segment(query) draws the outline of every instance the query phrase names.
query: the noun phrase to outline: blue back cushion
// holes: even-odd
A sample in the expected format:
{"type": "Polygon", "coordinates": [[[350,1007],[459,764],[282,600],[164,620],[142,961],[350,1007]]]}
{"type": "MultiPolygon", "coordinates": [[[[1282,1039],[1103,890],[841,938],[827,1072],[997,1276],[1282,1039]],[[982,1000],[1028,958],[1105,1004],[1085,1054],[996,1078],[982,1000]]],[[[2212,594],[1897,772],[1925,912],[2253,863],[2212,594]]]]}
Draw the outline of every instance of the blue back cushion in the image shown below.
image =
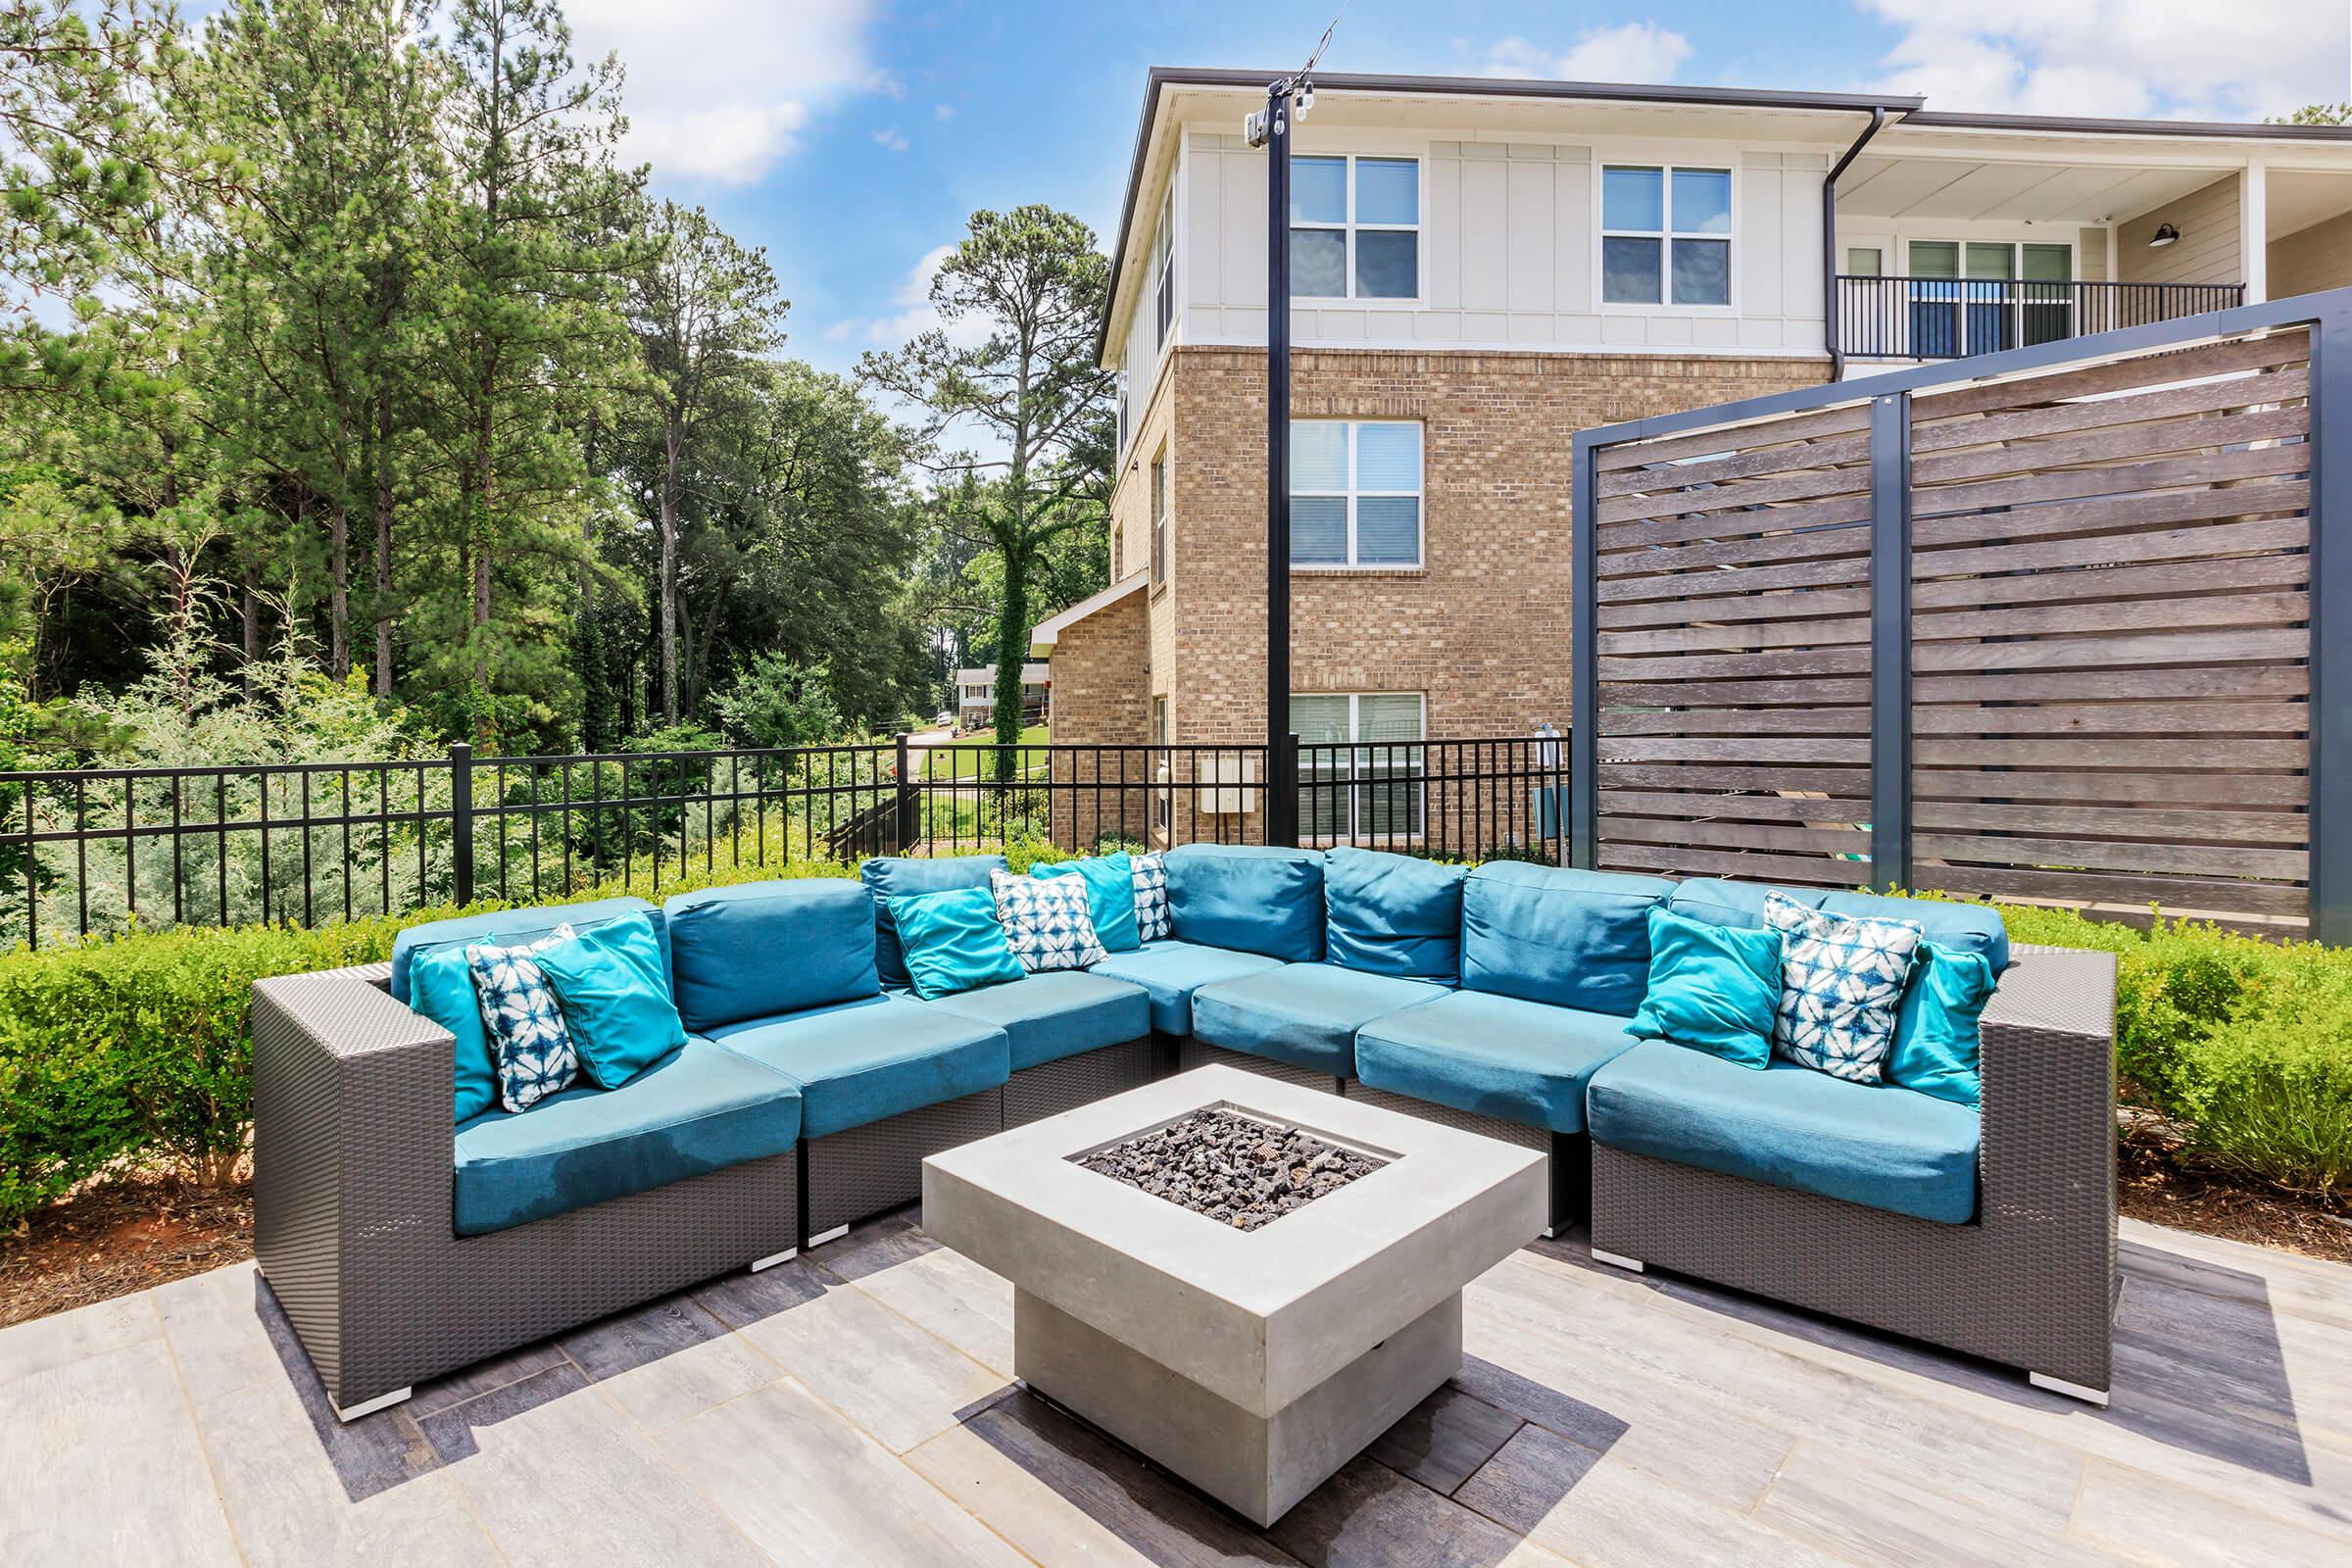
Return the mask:
{"type": "Polygon", "coordinates": [[[1785,887],[1696,878],[1676,885],[1667,906],[1678,914],[1719,925],[1756,929],[1765,928],[1763,909],[1766,895],[1777,892],[1808,908],[1820,908],[1831,895],[1823,890],[1785,887]]]}
{"type": "Polygon", "coordinates": [[[958,858],[929,858],[885,857],[870,858],[860,864],[859,876],[874,898],[874,956],[881,986],[906,989],[911,982],[889,906],[890,898],[989,885],[991,870],[1009,870],[1008,862],[1003,855],[978,855],[958,858]]]}
{"type": "Polygon", "coordinates": [[[700,1033],[719,1026],[880,994],[875,954],[875,901],[863,884],[830,877],[772,880],[702,890],[674,897],[665,907],[671,935],[672,990],[687,1029],[700,1033]]]}
{"type": "Polygon", "coordinates": [[[1885,917],[1910,920],[1920,925],[1927,939],[1956,952],[1977,954],[1985,959],[1996,978],[2009,964],[2009,942],[1998,912],[1984,905],[1908,899],[1848,892],[1835,892],[1826,896],[1818,906],[1830,912],[1858,917],[1885,917]]]}
{"type": "Polygon", "coordinates": [[[1178,940],[1298,962],[1318,962],[1325,956],[1324,855],[1319,852],[1272,847],[1192,844],[1172,849],[1164,858],[1172,933],[1178,940]]]}
{"type": "Polygon", "coordinates": [[[1642,1002],[1650,960],[1647,914],[1673,892],[1673,883],[1661,878],[1543,866],[1522,862],[1494,862],[1473,869],[1464,882],[1462,978],[1464,988],[1631,1018],[1642,1002]]]}
{"type": "Polygon", "coordinates": [[[494,934],[498,945],[523,945],[549,934],[558,926],[568,922],[576,932],[635,912],[649,912],[665,964],[669,954],[668,927],[662,910],[644,900],[630,896],[568,905],[497,911],[422,923],[401,931],[396,937],[391,958],[390,993],[396,1001],[411,1004],[410,966],[416,953],[456,943],[481,943],[485,932],[494,934]]]}
{"type": "Polygon", "coordinates": [[[1328,960],[1353,970],[1459,984],[1463,868],[1390,853],[1337,847],[1326,853],[1324,871],[1328,960]]]}

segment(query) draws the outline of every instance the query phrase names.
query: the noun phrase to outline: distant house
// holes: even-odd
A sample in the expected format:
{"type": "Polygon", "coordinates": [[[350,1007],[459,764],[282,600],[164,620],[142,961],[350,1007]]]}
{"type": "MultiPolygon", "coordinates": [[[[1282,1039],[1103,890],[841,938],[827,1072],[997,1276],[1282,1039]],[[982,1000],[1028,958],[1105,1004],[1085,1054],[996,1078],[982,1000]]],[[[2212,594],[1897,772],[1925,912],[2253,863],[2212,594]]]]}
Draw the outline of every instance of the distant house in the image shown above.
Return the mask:
{"type": "MultiPolygon", "coordinates": [[[[966,729],[985,727],[994,723],[997,665],[956,669],[957,725],[966,729]]],[[[1050,664],[1041,662],[1023,664],[1023,723],[1043,722],[1046,714],[1050,685],[1050,664]]]]}

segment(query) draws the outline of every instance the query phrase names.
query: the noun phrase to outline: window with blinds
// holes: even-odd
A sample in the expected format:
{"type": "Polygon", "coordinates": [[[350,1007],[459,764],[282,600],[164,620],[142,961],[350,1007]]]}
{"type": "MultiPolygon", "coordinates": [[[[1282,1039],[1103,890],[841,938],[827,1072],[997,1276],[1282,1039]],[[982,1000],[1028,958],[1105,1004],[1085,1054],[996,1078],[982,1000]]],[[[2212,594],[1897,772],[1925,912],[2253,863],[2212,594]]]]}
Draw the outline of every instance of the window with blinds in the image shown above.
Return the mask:
{"type": "Polygon", "coordinates": [[[1422,425],[1410,421],[1295,420],[1291,427],[1291,531],[1294,566],[1417,567],[1422,564],[1422,425]]]}
{"type": "Polygon", "coordinates": [[[1300,742],[1299,829],[1306,842],[1383,845],[1420,836],[1424,805],[1424,698],[1418,693],[1316,694],[1293,694],[1290,721],[1300,742]]]}

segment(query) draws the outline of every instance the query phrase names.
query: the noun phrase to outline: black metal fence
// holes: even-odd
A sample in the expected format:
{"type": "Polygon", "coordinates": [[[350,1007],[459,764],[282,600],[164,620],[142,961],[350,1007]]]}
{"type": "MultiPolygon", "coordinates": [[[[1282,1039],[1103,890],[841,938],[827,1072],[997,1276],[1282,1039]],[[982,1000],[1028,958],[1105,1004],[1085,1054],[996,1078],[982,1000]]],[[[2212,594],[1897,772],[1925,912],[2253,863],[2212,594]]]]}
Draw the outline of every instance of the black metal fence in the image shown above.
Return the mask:
{"type": "Polygon", "coordinates": [[[2243,284],[2049,281],[1843,274],[1835,277],[1838,347],[1854,359],[1948,360],[2039,345],[2133,326],[2162,322],[2240,305],[2244,295],[2243,284]]]}
{"type": "MultiPolygon", "coordinates": [[[[128,928],[282,922],[311,925],[477,899],[547,902],[619,880],[653,891],[696,874],[891,854],[954,855],[1035,841],[1073,850],[1264,841],[1267,749],[1261,745],[929,745],[902,735],[896,741],[795,749],[478,758],[463,743],[440,755],[384,760],[0,772],[0,944],[37,946],[128,928]]],[[[1564,736],[1298,746],[1285,775],[1297,780],[1302,843],[1361,845],[1448,858],[1560,858],[1568,778],[1564,736]]]]}

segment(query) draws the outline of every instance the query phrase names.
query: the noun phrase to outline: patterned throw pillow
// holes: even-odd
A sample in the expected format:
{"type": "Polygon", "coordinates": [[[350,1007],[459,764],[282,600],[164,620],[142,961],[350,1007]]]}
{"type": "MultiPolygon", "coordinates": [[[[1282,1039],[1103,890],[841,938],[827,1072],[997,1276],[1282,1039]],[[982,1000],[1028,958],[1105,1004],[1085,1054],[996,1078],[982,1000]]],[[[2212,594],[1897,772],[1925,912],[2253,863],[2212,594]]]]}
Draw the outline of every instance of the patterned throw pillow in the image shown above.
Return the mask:
{"type": "Polygon", "coordinates": [[[1782,993],[1774,1030],[1775,1053],[1807,1067],[1855,1082],[1878,1083],[1893,1040],[1901,999],[1924,929],[1913,921],[1873,917],[1850,917],[1807,907],[1778,893],[1767,894],[1763,911],[1767,926],[1783,936],[1782,993]]]}
{"type": "Polygon", "coordinates": [[[1075,876],[1040,878],[991,870],[991,886],[999,919],[1014,956],[1027,972],[1085,968],[1106,957],[1093,923],[1085,880],[1075,876]]]}
{"type": "Polygon", "coordinates": [[[1147,942],[1166,938],[1173,932],[1168,904],[1164,858],[1159,853],[1131,857],[1131,865],[1140,941],[1147,942]]]}
{"type": "Polygon", "coordinates": [[[500,1102],[508,1111],[522,1112],[546,1097],[570,1087],[579,1074],[578,1056],[557,998],[532,956],[574,938],[573,928],[564,923],[533,943],[508,947],[473,945],[465,950],[496,1060],[500,1102]]]}

